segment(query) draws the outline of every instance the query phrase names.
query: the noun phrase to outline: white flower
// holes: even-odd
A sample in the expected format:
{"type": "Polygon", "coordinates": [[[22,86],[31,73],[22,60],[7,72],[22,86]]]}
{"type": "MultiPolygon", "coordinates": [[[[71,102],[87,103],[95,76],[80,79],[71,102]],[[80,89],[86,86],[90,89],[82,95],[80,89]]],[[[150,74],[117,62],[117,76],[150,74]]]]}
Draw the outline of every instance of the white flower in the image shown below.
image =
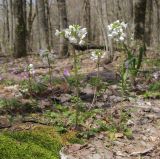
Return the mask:
{"type": "Polygon", "coordinates": [[[120,21],[118,20],[116,21],[114,22],[116,23],[120,23],[120,21]]]}
{"type": "Polygon", "coordinates": [[[98,60],[99,57],[101,59],[105,57],[105,52],[103,52],[100,50],[95,50],[97,51],[93,51],[91,54],[91,59],[94,60],[98,60]]]}
{"type": "Polygon", "coordinates": [[[69,25],[69,29],[72,30],[74,29],[74,26],[73,25],[69,25]]]}
{"type": "Polygon", "coordinates": [[[119,28],[118,32],[121,33],[123,33],[123,29],[121,28],[119,28]]]}
{"type": "Polygon", "coordinates": [[[127,27],[127,26],[128,25],[123,22],[119,23],[121,22],[118,20],[116,21],[111,24],[107,26],[109,34],[108,35],[109,38],[111,38],[117,42],[121,42],[125,40],[126,36],[126,34],[124,32],[127,27]]]}
{"type": "Polygon", "coordinates": [[[70,43],[75,44],[77,44],[77,39],[74,37],[69,37],[69,39],[70,43]]]}
{"type": "Polygon", "coordinates": [[[35,72],[33,64],[29,64],[28,67],[28,72],[33,75],[35,74],[35,72]]]}
{"type": "Polygon", "coordinates": [[[97,57],[94,52],[91,54],[91,60],[95,61],[96,60],[98,59],[98,55],[97,57]]]}
{"type": "Polygon", "coordinates": [[[87,29],[85,28],[81,28],[83,29],[80,29],[78,33],[78,37],[81,39],[84,39],[86,37],[87,33],[87,29]]]}
{"type": "Polygon", "coordinates": [[[55,36],[59,36],[61,32],[60,31],[56,29],[55,36]]]}
{"type": "Polygon", "coordinates": [[[110,25],[108,25],[108,31],[111,31],[112,30],[112,26],[110,25]]]}
{"type": "Polygon", "coordinates": [[[34,67],[33,64],[29,64],[29,67],[30,69],[34,67]]]}
{"type": "Polygon", "coordinates": [[[127,24],[123,22],[122,21],[121,26],[122,26],[126,29],[128,24],[127,24]]]}
{"type": "Polygon", "coordinates": [[[122,35],[119,39],[120,41],[124,41],[124,37],[122,35]]]}
{"type": "Polygon", "coordinates": [[[112,34],[108,34],[108,37],[112,38],[114,36],[112,34]]]}
{"type": "Polygon", "coordinates": [[[68,39],[71,35],[71,33],[69,29],[66,29],[65,32],[65,38],[67,38],[68,39]]]}
{"type": "Polygon", "coordinates": [[[118,34],[118,32],[117,31],[113,31],[112,34],[113,36],[117,36],[118,34]]]}
{"type": "Polygon", "coordinates": [[[79,45],[84,45],[85,43],[85,41],[84,40],[80,40],[79,45]]]}

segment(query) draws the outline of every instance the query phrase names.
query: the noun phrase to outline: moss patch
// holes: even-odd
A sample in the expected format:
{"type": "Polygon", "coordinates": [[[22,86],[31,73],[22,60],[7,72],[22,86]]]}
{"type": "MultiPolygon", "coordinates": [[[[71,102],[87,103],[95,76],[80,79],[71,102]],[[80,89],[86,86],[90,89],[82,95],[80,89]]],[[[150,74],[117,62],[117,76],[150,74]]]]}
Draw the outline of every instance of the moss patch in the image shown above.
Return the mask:
{"type": "Polygon", "coordinates": [[[55,129],[45,126],[47,127],[38,126],[31,130],[25,131],[7,132],[9,131],[4,132],[0,134],[0,153],[1,159],[59,159],[59,152],[61,148],[61,139],[59,135],[53,130],[55,129]]]}

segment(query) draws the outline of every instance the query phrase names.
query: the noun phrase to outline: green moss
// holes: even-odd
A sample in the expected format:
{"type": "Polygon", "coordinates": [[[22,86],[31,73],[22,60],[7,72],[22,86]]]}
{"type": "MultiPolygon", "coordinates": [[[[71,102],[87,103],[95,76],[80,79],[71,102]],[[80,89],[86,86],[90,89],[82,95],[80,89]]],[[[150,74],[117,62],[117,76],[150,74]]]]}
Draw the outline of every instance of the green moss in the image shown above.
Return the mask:
{"type": "Polygon", "coordinates": [[[9,132],[5,132],[1,134],[0,135],[0,153],[1,159],[59,159],[59,152],[61,148],[61,139],[58,135],[53,129],[54,128],[46,127],[36,127],[35,129],[28,131],[9,132]]]}

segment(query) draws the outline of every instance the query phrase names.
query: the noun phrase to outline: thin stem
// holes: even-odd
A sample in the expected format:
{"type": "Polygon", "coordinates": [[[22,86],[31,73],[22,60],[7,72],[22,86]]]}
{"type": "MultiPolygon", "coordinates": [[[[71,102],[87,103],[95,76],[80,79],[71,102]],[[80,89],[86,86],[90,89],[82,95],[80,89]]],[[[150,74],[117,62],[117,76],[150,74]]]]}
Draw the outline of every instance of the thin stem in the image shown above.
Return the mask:
{"type": "Polygon", "coordinates": [[[50,80],[50,84],[52,87],[52,73],[50,61],[48,55],[47,57],[49,70],[49,74],[50,78],[49,76],[50,80]]]}
{"type": "MultiPolygon", "coordinates": [[[[76,92],[76,97],[79,98],[79,81],[78,74],[77,59],[77,55],[74,48],[73,49],[74,66],[74,72],[76,83],[76,89],[75,92],[76,90],[75,94],[76,92]]],[[[78,126],[78,120],[79,110],[79,106],[77,102],[76,105],[76,130],[78,126]]]]}
{"type": "MultiPolygon", "coordinates": [[[[95,103],[96,103],[97,97],[98,86],[96,84],[95,88],[94,95],[91,106],[92,108],[95,103]]],[[[97,80],[99,80],[100,64],[100,56],[98,56],[97,65],[97,80]]]]}
{"type": "Polygon", "coordinates": [[[29,88],[29,94],[31,95],[32,88],[31,81],[31,76],[30,72],[28,72],[28,76],[29,88]]]}

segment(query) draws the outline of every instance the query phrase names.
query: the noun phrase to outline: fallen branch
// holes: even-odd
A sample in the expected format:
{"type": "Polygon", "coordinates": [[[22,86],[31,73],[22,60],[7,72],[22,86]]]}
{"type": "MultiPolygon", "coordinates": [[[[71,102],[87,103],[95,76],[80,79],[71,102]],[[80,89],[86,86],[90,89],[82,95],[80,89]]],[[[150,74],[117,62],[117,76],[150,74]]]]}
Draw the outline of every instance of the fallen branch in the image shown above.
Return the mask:
{"type": "Polygon", "coordinates": [[[90,44],[81,46],[76,44],[74,44],[73,47],[77,50],[86,51],[84,50],[94,49],[98,49],[105,50],[106,47],[102,45],[100,45],[90,44]]]}

